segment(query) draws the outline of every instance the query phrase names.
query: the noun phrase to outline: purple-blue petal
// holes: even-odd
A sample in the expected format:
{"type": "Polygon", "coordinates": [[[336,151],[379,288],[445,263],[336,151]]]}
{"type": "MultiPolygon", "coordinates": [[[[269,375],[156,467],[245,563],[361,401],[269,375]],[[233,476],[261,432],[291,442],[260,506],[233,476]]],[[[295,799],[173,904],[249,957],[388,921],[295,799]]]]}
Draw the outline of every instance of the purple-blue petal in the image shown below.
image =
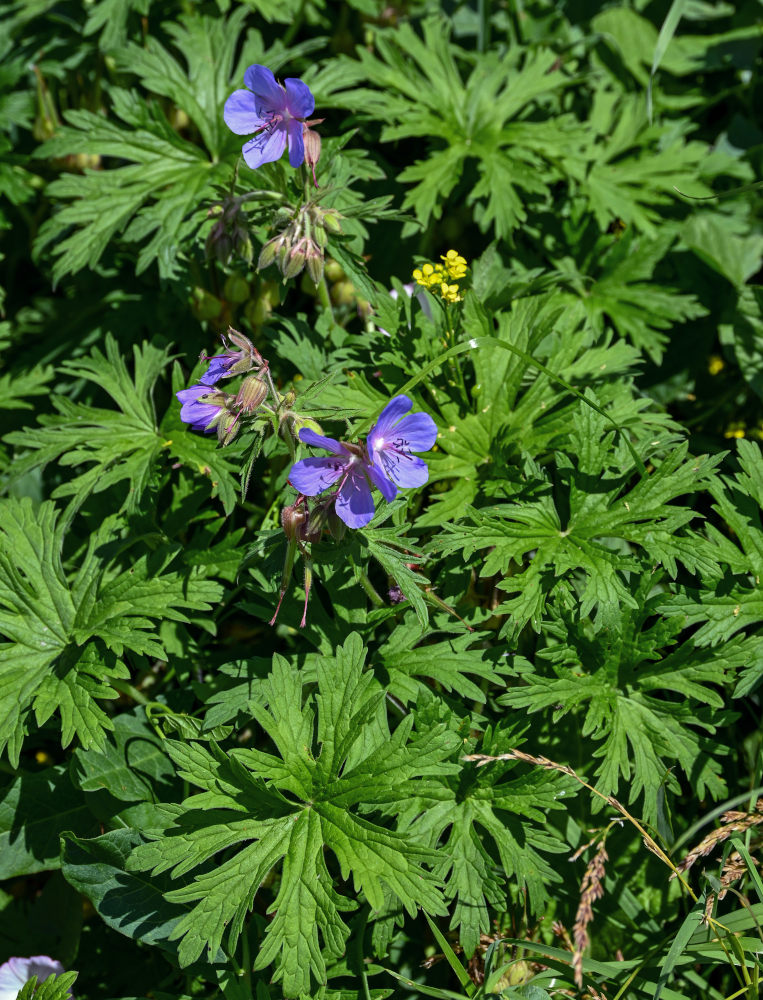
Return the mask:
{"type": "Polygon", "coordinates": [[[414,488],[422,486],[428,481],[428,468],[426,462],[413,455],[391,449],[382,449],[374,454],[374,459],[373,463],[377,470],[403,488],[414,488]]]}
{"type": "Polygon", "coordinates": [[[290,471],[288,479],[293,487],[306,496],[315,496],[332,486],[341,476],[345,469],[345,464],[342,460],[335,457],[310,457],[296,462],[290,471]]]}
{"type": "Polygon", "coordinates": [[[372,484],[378,488],[387,502],[394,500],[397,494],[397,488],[393,482],[385,476],[381,470],[372,464],[367,466],[367,472],[371,480],[372,484]]]}
{"type": "Polygon", "coordinates": [[[253,64],[246,69],[244,76],[244,83],[258,98],[257,105],[261,114],[285,111],[286,105],[286,92],[277,82],[271,70],[263,65],[253,64]]]}
{"type": "Polygon", "coordinates": [[[226,124],[231,131],[238,135],[246,135],[254,133],[267,124],[268,119],[261,118],[257,111],[256,98],[249,90],[237,90],[226,100],[223,117],[226,124]]]}
{"type": "Polygon", "coordinates": [[[376,423],[369,433],[368,437],[369,447],[373,448],[372,439],[378,435],[386,439],[390,430],[402,417],[412,409],[413,404],[410,398],[405,395],[398,395],[390,400],[381,413],[376,423]]]}
{"type": "Polygon", "coordinates": [[[301,122],[292,118],[287,123],[289,158],[290,165],[295,168],[301,166],[304,161],[303,127],[301,122]]]}
{"type": "Polygon", "coordinates": [[[283,123],[278,123],[270,129],[264,131],[243,145],[242,150],[245,161],[250,168],[255,169],[266,163],[278,160],[284,152],[287,135],[286,128],[283,123]]]}
{"type": "Polygon", "coordinates": [[[208,369],[202,376],[200,380],[201,384],[205,386],[213,386],[222,378],[227,376],[229,367],[236,359],[227,354],[212,357],[208,359],[209,363],[208,369]]]}
{"type": "Polygon", "coordinates": [[[212,391],[209,386],[201,385],[195,385],[175,393],[182,405],[180,413],[181,420],[189,425],[192,429],[200,432],[205,431],[212,420],[219,414],[221,407],[216,404],[205,403],[202,398],[212,391]]]}
{"type": "Polygon", "coordinates": [[[314,98],[308,86],[299,79],[293,78],[286,78],[284,82],[286,93],[286,108],[293,117],[302,119],[307,118],[313,113],[315,105],[314,98]]]}
{"type": "Polygon", "coordinates": [[[336,513],[347,526],[354,529],[363,527],[370,522],[374,513],[374,504],[369,484],[363,472],[359,470],[352,470],[345,480],[339,491],[335,504],[336,513]]]}
{"type": "Polygon", "coordinates": [[[316,447],[324,448],[336,455],[347,455],[346,450],[339,441],[319,434],[310,428],[304,427],[299,432],[299,438],[301,442],[316,447]]]}
{"type": "MultiPolygon", "coordinates": [[[[425,452],[430,450],[436,442],[437,436],[437,427],[433,419],[427,413],[414,413],[405,417],[387,431],[387,435],[384,439],[386,446],[409,452],[425,452]]],[[[380,440],[378,434],[376,440],[380,440]]]]}

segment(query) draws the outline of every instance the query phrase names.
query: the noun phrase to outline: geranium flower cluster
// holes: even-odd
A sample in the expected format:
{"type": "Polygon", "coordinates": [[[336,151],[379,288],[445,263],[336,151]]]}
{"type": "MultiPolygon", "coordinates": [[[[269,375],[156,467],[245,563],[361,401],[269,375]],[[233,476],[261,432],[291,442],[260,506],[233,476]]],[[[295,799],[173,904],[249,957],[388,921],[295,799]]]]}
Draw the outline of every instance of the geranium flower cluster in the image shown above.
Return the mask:
{"type": "Polygon", "coordinates": [[[445,255],[441,255],[440,259],[443,263],[437,264],[426,263],[420,268],[414,270],[412,275],[417,284],[436,294],[446,302],[455,303],[463,299],[458,282],[466,277],[468,268],[466,260],[454,250],[450,249],[445,255]]]}
{"type": "Polygon", "coordinates": [[[205,433],[217,433],[220,444],[227,444],[232,441],[239,429],[241,417],[245,414],[251,415],[262,405],[268,393],[268,386],[263,377],[268,365],[247,337],[230,328],[227,341],[223,336],[224,353],[202,359],[208,362],[208,368],[197,384],[176,393],[178,400],[182,403],[180,415],[182,421],[189,424],[192,430],[205,433]],[[227,393],[214,387],[221,379],[251,372],[255,372],[246,378],[237,393],[227,393]]]}
{"type": "Polygon", "coordinates": [[[347,443],[323,436],[308,428],[300,429],[299,438],[304,443],[327,450],[331,455],[324,457],[310,457],[294,463],[288,480],[303,496],[314,497],[337,485],[328,499],[340,519],[350,528],[359,528],[367,525],[374,515],[373,487],[377,488],[388,503],[397,495],[398,488],[413,488],[423,486],[428,480],[427,464],[413,453],[431,450],[437,438],[437,428],[433,419],[426,413],[408,414],[414,405],[409,397],[399,394],[388,403],[369,433],[365,444],[347,443]]]}

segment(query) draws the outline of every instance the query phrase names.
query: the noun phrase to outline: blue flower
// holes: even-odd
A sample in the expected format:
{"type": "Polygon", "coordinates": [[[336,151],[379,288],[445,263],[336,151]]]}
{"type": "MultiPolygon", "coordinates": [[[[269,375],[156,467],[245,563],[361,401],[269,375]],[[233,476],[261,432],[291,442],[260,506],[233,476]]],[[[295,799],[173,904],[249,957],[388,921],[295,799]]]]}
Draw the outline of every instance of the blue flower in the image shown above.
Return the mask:
{"type": "Polygon", "coordinates": [[[221,338],[225,349],[223,354],[212,356],[202,355],[201,360],[208,362],[208,368],[199,381],[203,386],[214,386],[220,379],[246,373],[255,368],[263,369],[268,366],[249,339],[229,326],[227,338],[224,334],[221,338]]]}
{"type": "Polygon", "coordinates": [[[422,486],[428,480],[428,470],[425,462],[412,453],[429,450],[434,444],[437,436],[437,427],[429,415],[421,413],[404,416],[412,409],[413,403],[407,396],[401,395],[393,398],[384,409],[368,436],[366,446],[345,443],[320,435],[307,427],[299,432],[300,441],[330,451],[328,457],[310,457],[295,463],[289,475],[291,485],[305,496],[315,496],[338,483],[335,495],[335,511],[348,528],[364,527],[373,518],[374,506],[371,490],[374,485],[388,502],[396,498],[398,486],[407,488],[422,486]]]}
{"type": "Polygon", "coordinates": [[[314,109],[314,97],[306,84],[296,78],[286,78],[283,87],[277,82],[271,70],[256,64],[249,67],[244,74],[245,89],[236,90],[225,103],[224,120],[231,131],[238,135],[258,133],[241,148],[247,165],[255,169],[263,164],[277,160],[281,157],[288,141],[290,165],[297,168],[305,161],[302,120],[311,116],[314,109]]]}
{"type": "Polygon", "coordinates": [[[227,377],[230,373],[230,368],[236,363],[237,357],[225,354],[205,358],[209,365],[206,372],[201,376],[200,381],[202,385],[210,387],[215,385],[222,378],[227,377]]]}
{"type": "Polygon", "coordinates": [[[199,432],[212,433],[216,428],[219,416],[224,408],[225,394],[215,391],[207,385],[195,385],[175,393],[182,405],[180,415],[182,421],[189,424],[192,430],[199,432]]]}

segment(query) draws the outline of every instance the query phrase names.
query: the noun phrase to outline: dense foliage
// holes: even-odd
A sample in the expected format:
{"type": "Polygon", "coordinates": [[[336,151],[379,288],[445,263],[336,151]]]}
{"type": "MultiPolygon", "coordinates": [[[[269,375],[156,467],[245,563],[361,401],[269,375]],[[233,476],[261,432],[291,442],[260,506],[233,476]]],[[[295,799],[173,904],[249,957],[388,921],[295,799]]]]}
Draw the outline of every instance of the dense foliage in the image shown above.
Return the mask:
{"type": "Polygon", "coordinates": [[[387,996],[757,998],[763,947],[761,685],[763,678],[763,224],[760,201],[763,10],[759,2],[455,2],[356,0],[18,0],[0,12],[0,203],[4,272],[0,294],[0,880],[0,959],[49,955],[54,975],[22,987],[23,1000],[108,997],[379,1000],[387,996]]]}

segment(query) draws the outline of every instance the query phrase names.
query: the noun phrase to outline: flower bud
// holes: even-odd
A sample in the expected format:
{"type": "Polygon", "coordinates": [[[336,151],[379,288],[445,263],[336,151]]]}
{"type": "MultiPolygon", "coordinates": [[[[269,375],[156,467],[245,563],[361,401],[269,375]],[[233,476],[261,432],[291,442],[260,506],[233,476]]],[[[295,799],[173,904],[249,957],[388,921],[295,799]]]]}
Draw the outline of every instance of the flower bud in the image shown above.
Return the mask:
{"type": "Polygon", "coordinates": [[[325,228],[330,234],[338,235],[342,233],[342,230],[340,220],[342,217],[338,212],[332,209],[325,212],[322,221],[325,228]]]}
{"type": "Polygon", "coordinates": [[[229,444],[234,438],[238,432],[240,423],[238,414],[235,414],[229,411],[225,412],[221,412],[216,424],[218,440],[222,446],[229,444]]]}
{"type": "Polygon", "coordinates": [[[308,518],[307,510],[295,504],[283,508],[281,512],[281,521],[282,527],[287,538],[292,541],[301,538],[301,531],[308,518]]]}
{"type": "Polygon", "coordinates": [[[281,230],[285,229],[292,222],[293,216],[293,212],[289,209],[282,207],[275,212],[273,219],[273,228],[281,230]]]}
{"type": "Polygon", "coordinates": [[[283,240],[283,235],[279,235],[265,243],[260,253],[257,265],[257,271],[262,270],[274,262],[283,240]]]}
{"type": "Polygon", "coordinates": [[[250,291],[248,283],[242,276],[233,274],[228,276],[224,285],[223,295],[227,301],[239,305],[248,300],[250,296],[250,291]]]}
{"type": "Polygon", "coordinates": [[[318,285],[322,278],[323,274],[324,262],[323,253],[317,244],[311,241],[308,247],[306,259],[307,270],[314,284],[318,285]]]}
{"type": "Polygon", "coordinates": [[[211,228],[207,236],[205,243],[205,254],[208,259],[215,257],[221,264],[225,265],[228,261],[233,250],[233,240],[226,230],[224,222],[218,221],[211,228]]]}
{"type": "Polygon", "coordinates": [[[306,260],[306,254],[301,243],[291,249],[291,252],[286,259],[285,264],[282,268],[282,272],[286,280],[296,277],[303,270],[306,260]]]}
{"type": "Polygon", "coordinates": [[[236,398],[236,404],[240,407],[241,411],[250,414],[255,412],[266,397],[268,393],[268,387],[262,380],[255,375],[247,377],[242,384],[236,398]]]}
{"type": "Polygon", "coordinates": [[[346,532],[346,525],[337,514],[333,506],[328,513],[327,523],[330,534],[335,541],[341,542],[346,532]]]}
{"type": "Polygon", "coordinates": [[[315,172],[315,167],[320,159],[321,151],[321,136],[315,131],[303,124],[303,137],[305,161],[311,168],[315,185],[317,186],[317,182],[315,172]]]}
{"type": "Polygon", "coordinates": [[[291,425],[292,432],[295,438],[299,439],[299,432],[303,429],[308,429],[312,430],[316,433],[322,435],[323,431],[319,423],[312,418],[306,417],[296,417],[293,421],[291,425]]]}

